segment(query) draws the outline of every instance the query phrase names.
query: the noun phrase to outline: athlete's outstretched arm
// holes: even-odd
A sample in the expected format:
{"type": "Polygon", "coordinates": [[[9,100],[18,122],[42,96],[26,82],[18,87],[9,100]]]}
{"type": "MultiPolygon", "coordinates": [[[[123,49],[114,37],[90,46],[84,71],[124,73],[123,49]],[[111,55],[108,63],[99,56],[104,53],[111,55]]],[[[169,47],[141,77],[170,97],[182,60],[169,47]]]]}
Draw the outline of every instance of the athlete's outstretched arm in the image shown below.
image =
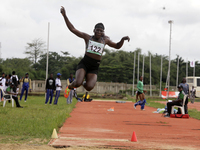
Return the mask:
{"type": "Polygon", "coordinates": [[[123,37],[118,43],[116,43],[112,42],[109,38],[107,38],[106,42],[107,40],[106,44],[107,44],[111,47],[118,49],[120,49],[122,47],[125,40],[128,40],[129,43],[130,39],[128,36],[123,37]]]}
{"type": "Polygon", "coordinates": [[[64,7],[62,5],[60,11],[63,16],[64,19],[67,26],[70,31],[79,37],[85,39],[86,40],[89,36],[89,35],[83,32],[81,32],[75,28],[69,20],[67,16],[66,17],[66,12],[64,7]]]}

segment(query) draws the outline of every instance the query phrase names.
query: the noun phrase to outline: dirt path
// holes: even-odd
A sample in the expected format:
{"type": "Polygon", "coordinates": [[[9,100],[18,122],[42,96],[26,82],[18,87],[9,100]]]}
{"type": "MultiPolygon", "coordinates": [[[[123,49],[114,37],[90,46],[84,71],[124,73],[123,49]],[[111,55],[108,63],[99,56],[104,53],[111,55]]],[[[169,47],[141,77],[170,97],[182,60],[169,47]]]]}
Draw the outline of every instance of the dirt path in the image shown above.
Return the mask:
{"type": "Polygon", "coordinates": [[[102,148],[112,148],[135,149],[200,149],[200,121],[192,118],[188,119],[167,118],[161,117],[161,114],[153,114],[152,112],[156,110],[155,108],[147,107],[145,111],[141,111],[138,105],[136,111],[133,107],[133,103],[120,103],[100,101],[94,101],[90,103],[85,102],[77,104],[75,109],[70,113],[71,117],[67,119],[63,126],[60,130],[58,136],[60,138],[52,140],[49,144],[56,147],[63,146],[92,146],[102,148]],[[133,131],[135,131],[138,141],[139,142],[131,142],[130,140],[132,136],[133,131]],[[114,106],[114,111],[109,111],[107,110],[114,106]]]}
{"type": "MultiPolygon", "coordinates": [[[[35,145],[19,144],[0,144],[0,150],[59,150],[56,148],[52,147],[48,145],[35,145]]],[[[74,146],[70,147],[60,149],[62,150],[108,150],[110,149],[105,149],[93,147],[81,147],[74,146]]]]}

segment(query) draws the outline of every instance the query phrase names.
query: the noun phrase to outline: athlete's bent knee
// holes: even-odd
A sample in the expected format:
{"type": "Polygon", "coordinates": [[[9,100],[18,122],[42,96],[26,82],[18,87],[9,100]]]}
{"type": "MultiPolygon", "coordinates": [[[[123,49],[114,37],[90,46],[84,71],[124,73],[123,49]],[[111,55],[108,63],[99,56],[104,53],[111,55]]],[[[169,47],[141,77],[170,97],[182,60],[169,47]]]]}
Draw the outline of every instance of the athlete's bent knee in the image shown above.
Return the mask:
{"type": "Polygon", "coordinates": [[[85,88],[87,91],[91,91],[94,87],[95,86],[87,85],[86,84],[85,88]]]}
{"type": "Polygon", "coordinates": [[[80,87],[82,85],[82,81],[76,80],[75,81],[74,86],[76,87],[80,87]]]}

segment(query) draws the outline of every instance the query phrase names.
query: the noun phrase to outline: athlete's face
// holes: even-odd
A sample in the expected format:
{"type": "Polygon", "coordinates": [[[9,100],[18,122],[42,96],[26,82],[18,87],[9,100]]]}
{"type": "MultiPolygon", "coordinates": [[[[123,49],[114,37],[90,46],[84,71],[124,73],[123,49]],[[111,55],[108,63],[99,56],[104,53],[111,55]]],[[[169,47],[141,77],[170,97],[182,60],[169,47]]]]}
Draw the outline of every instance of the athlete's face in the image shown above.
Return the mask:
{"type": "Polygon", "coordinates": [[[94,34],[96,38],[100,38],[100,37],[104,36],[104,30],[100,28],[95,28],[94,30],[94,34]]]}

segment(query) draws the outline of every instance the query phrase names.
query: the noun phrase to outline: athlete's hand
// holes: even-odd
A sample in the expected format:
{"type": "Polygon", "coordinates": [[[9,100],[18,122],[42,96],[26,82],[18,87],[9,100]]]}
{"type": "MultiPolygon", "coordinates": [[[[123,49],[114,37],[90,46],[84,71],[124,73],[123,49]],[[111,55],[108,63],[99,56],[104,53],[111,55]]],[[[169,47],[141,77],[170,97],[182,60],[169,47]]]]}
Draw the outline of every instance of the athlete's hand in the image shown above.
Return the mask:
{"type": "Polygon", "coordinates": [[[65,9],[62,5],[61,7],[60,12],[64,17],[66,14],[65,9]]]}
{"type": "Polygon", "coordinates": [[[124,38],[123,36],[123,40],[128,40],[129,43],[130,39],[129,36],[125,36],[124,38]]]}

